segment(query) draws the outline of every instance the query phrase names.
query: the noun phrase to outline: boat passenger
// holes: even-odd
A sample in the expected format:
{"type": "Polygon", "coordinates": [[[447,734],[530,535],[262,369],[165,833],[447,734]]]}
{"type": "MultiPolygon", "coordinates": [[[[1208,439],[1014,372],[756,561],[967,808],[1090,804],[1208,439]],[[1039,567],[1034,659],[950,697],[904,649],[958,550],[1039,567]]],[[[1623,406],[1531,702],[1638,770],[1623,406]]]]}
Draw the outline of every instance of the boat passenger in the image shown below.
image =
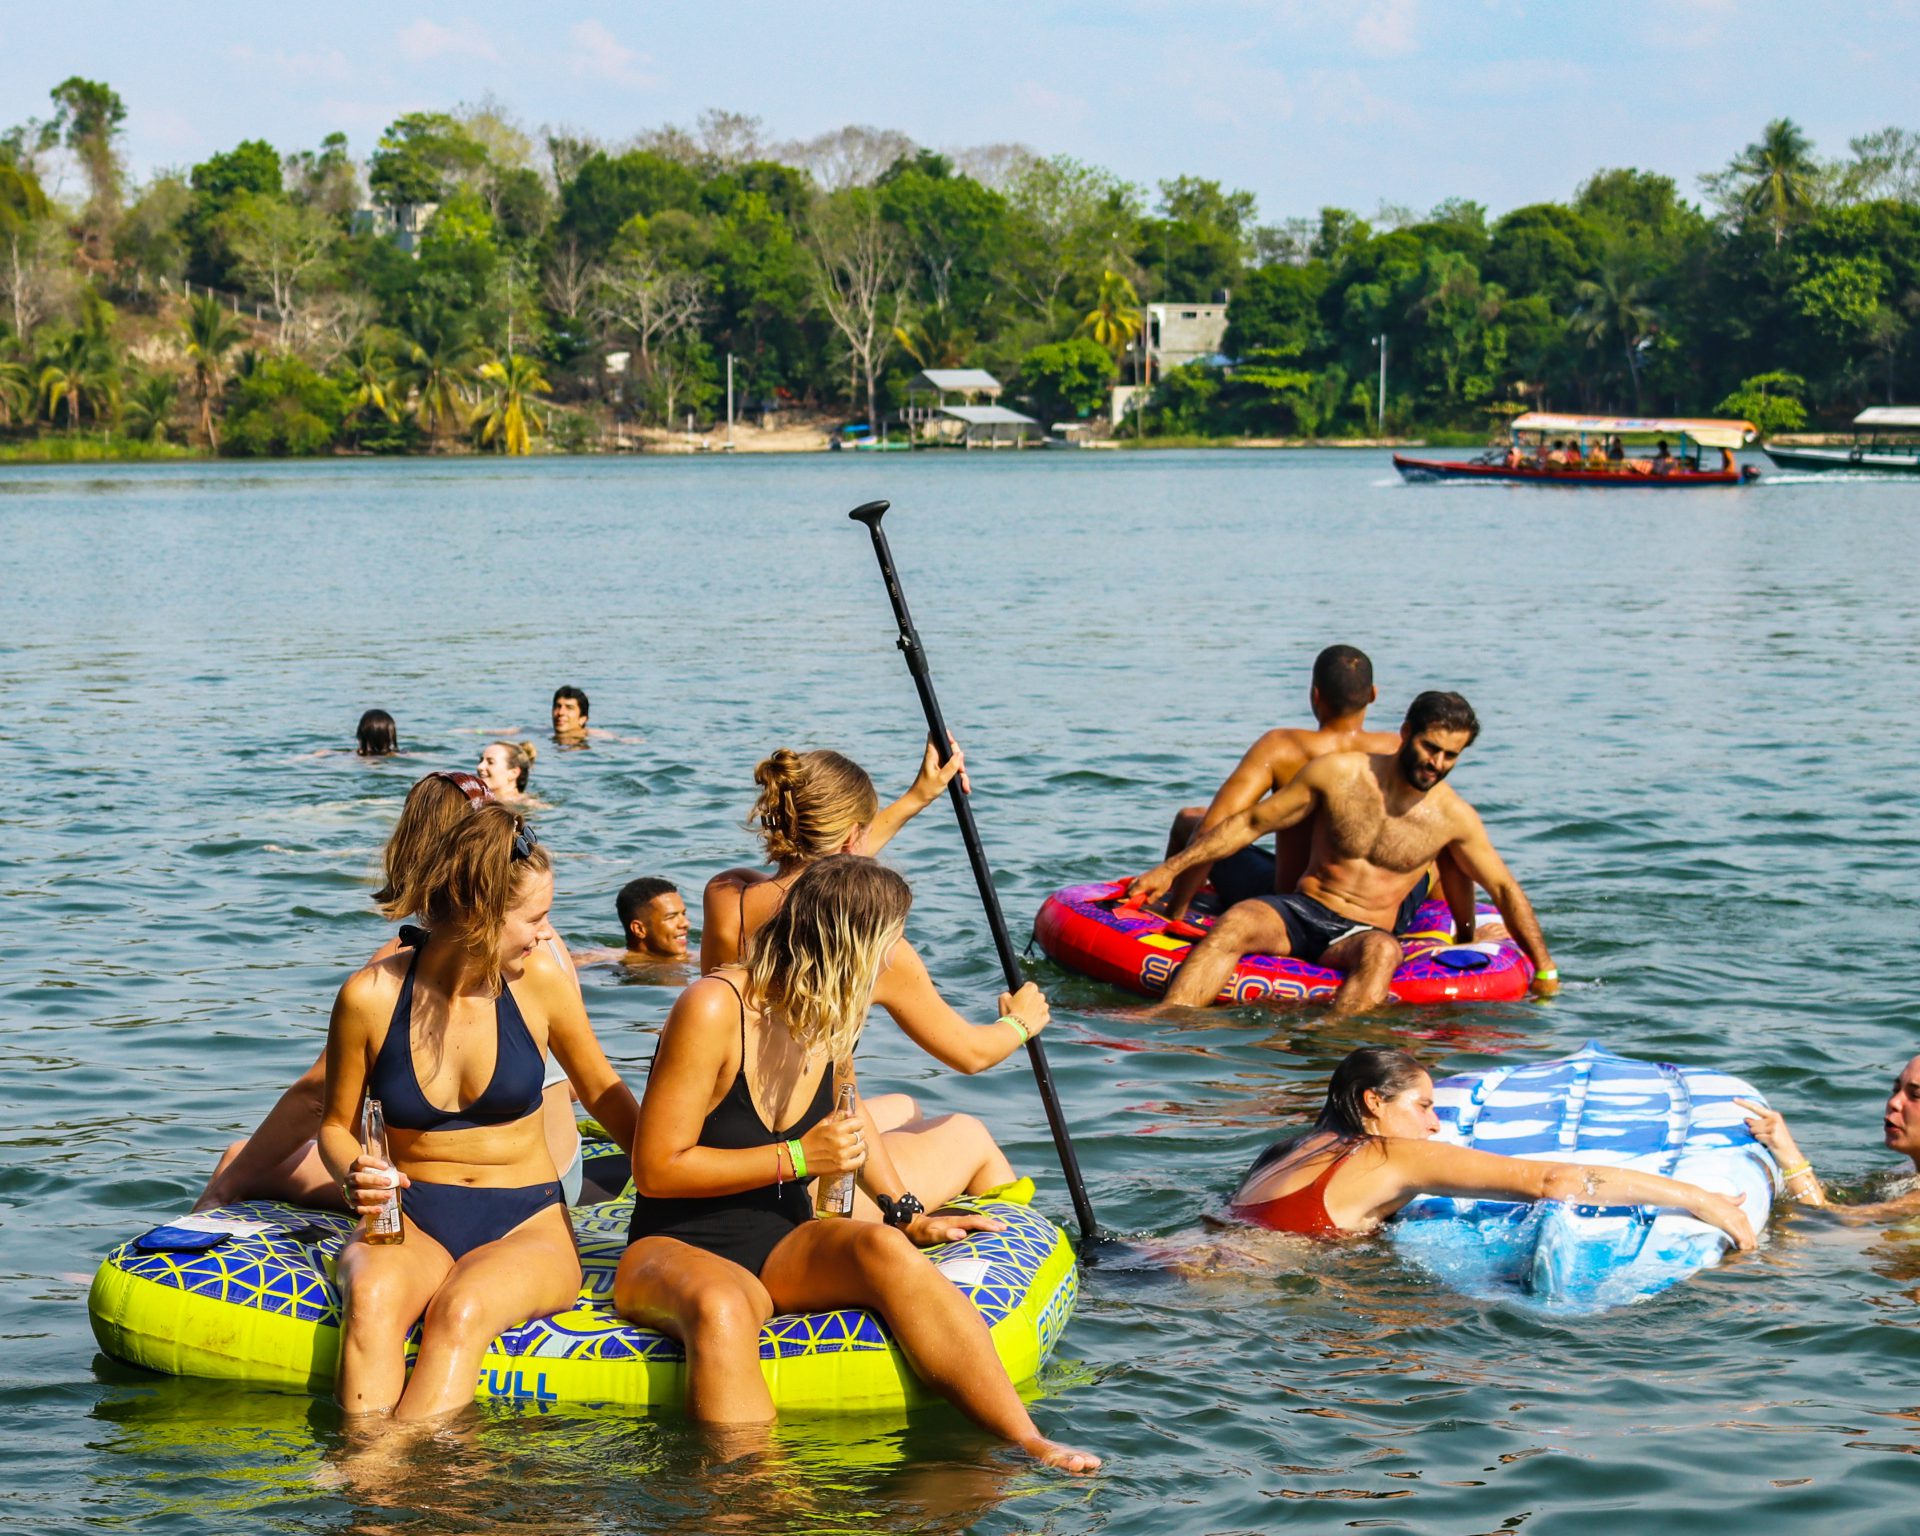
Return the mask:
{"type": "Polygon", "coordinates": [[[372,1218],[399,1197],[405,1239],[376,1245],[357,1233],[337,1256],[342,1315],[337,1396],[345,1412],[419,1421],[471,1403],[482,1355],[503,1328],[570,1307],[583,1280],[562,1188],[542,1127],[542,1064],[549,1049],[562,1062],[587,1106],[625,1151],[631,1149],[638,1106],[595,1040],[577,988],[553,965],[536,966],[554,892],[549,860],[522,818],[502,806],[482,805],[452,831],[418,873],[420,905],[433,941],[357,971],[338,992],[329,1028],[321,1156],[358,1214],[372,1218]],[[357,1126],[363,1098],[382,1102],[391,1141],[392,1166],[363,1151],[357,1126]],[[404,1349],[408,1333],[424,1317],[410,1377],[404,1349]]]}
{"type": "MultiPolygon", "coordinates": [[[[1794,1138],[1781,1112],[1753,1101],[1739,1100],[1740,1106],[1750,1112],[1746,1124],[1751,1134],[1773,1154],[1780,1167],[1784,1194],[1796,1202],[1811,1206],[1829,1206],[1831,1195],[1794,1138]]],[[[1881,1129],[1884,1146],[1911,1161],[1913,1174],[1920,1175],[1920,1056],[1914,1056],[1900,1070],[1885,1101],[1881,1129]]],[[[1849,1203],[1836,1208],[1849,1219],[1866,1220],[1910,1216],[1920,1211],[1920,1183],[1913,1183],[1904,1192],[1882,1201],[1849,1203]]]]}
{"type": "MultiPolygon", "coordinates": [[[[227,1146],[194,1207],[195,1212],[250,1199],[277,1200],[310,1207],[345,1209],[341,1186],[324,1167],[318,1149],[325,1067],[325,1052],[283,1093],[251,1135],[227,1146]]],[[[373,898],[382,915],[394,920],[419,915],[421,872],[449,834],[490,797],[485,785],[473,774],[441,772],[427,775],[412,786],[383,854],[385,881],[373,898]]],[[[548,1145],[571,1198],[581,1191],[580,1141],[565,1071],[556,1064],[549,1067],[543,1093],[548,1145]]],[[[528,963],[538,967],[553,967],[579,985],[565,948],[549,928],[543,935],[543,952],[528,963]]],[[[424,930],[405,926],[367,961],[370,966],[416,945],[424,930]]]]}
{"type": "Polygon", "coordinates": [[[1403,722],[1397,752],[1333,754],[1308,763],[1285,789],[1225,821],[1129,885],[1128,898],[1139,903],[1160,898],[1187,867],[1229,856],[1257,839],[1321,813],[1309,865],[1291,893],[1261,896],[1234,904],[1191,950],[1167,989],[1164,1006],[1203,1007],[1213,1002],[1243,955],[1255,952],[1294,957],[1346,973],[1332,1008],[1344,1014],[1384,1003],[1403,951],[1392,931],[1404,902],[1434,860],[1448,852],[1489,895],[1536,970],[1533,991],[1543,997],[1558,991],[1558,975],[1525,893],[1494,849],[1476,812],[1443,781],[1478,734],[1479,722],[1460,694],[1432,691],[1416,696],[1403,722]]]}
{"type": "MultiPolygon", "coordinates": [[[[1400,746],[1397,733],[1366,729],[1366,714],[1378,697],[1370,658],[1356,647],[1337,643],[1320,651],[1312,670],[1308,703],[1316,721],[1315,729],[1279,728],[1268,731],[1249,748],[1206,807],[1188,806],[1178,812],[1168,836],[1167,857],[1180,853],[1194,838],[1285,788],[1310,761],[1338,752],[1393,752],[1400,746]]],[[[1218,862],[1192,864],[1177,878],[1160,909],[1174,918],[1184,917],[1195,895],[1210,881],[1223,905],[1293,889],[1307,868],[1315,826],[1311,820],[1277,834],[1273,854],[1253,844],[1218,862]]],[[[1473,891],[1467,876],[1450,862],[1442,867],[1457,922],[1473,932],[1473,891]]],[[[1406,931],[1419,907],[1432,894],[1432,871],[1409,892],[1395,932],[1406,931]]]]}
{"type": "Polygon", "coordinates": [[[1606,455],[1609,461],[1617,464],[1624,460],[1626,456],[1623,439],[1616,433],[1608,440],[1606,455]]]}
{"type": "Polygon", "coordinates": [[[1526,457],[1518,442],[1509,442],[1503,461],[1503,467],[1510,469],[1517,469],[1523,467],[1526,463],[1526,457]]]}
{"type": "Polygon", "coordinates": [[[1591,471],[1605,471],[1608,466],[1608,458],[1604,443],[1600,438],[1596,437],[1588,451],[1584,467],[1591,471]]]}
{"type": "MultiPolygon", "coordinates": [[[[955,777],[967,788],[963,755],[956,746],[944,767],[929,743],[914,783],[900,799],[882,810],[870,776],[838,752],[778,750],[755,768],[761,793],[752,813],[775,873],[770,877],[751,867],[726,870],[709,881],[703,897],[702,973],[737,962],[757,934],[778,911],[803,873],[822,858],[845,852],[872,856],[913,816],[933,803],[955,777]]],[[[1034,982],[999,996],[999,1017],[992,1023],[972,1025],[941,997],[916,949],[903,938],[872,996],[915,1044],[951,1069],[971,1075],[1000,1064],[1051,1022],[1048,1002],[1034,982]]],[[[985,1125],[973,1116],[955,1113],[924,1115],[911,1095],[877,1094],[868,1104],[883,1133],[900,1138],[894,1155],[917,1162],[910,1172],[928,1198],[945,1199],[1012,1179],[1013,1172],[985,1125]]],[[[868,1215],[872,1209],[863,1193],[856,1202],[856,1215],[868,1215]]]]}
{"type": "Polygon", "coordinates": [[[491,743],[481,755],[475,771],[495,801],[507,805],[516,805],[530,800],[527,791],[532,766],[537,757],[537,748],[532,741],[513,742],[501,740],[491,743]]]}
{"type": "Polygon", "coordinates": [[[1573,1200],[1614,1205],[1639,1204],[1679,1209],[1721,1230],[1743,1251],[1756,1246],[1752,1226],[1739,1201],[1682,1181],[1622,1168],[1508,1157],[1434,1140],[1439,1128],[1430,1076],[1408,1052],[1384,1047],[1365,1047],[1349,1052],[1332,1074],[1323,1107],[1310,1130],[1276,1143],[1258,1158],[1230,1201],[1235,1215],[1269,1229],[1327,1240],[1373,1231],[1413,1199],[1428,1195],[1512,1201],[1573,1200]]]}
{"type": "Polygon", "coordinates": [[[878,1313],[919,1378],[988,1430],[1045,1463],[1080,1473],[1098,1468],[1098,1458],[1044,1439],[1012,1386],[978,1311],[917,1249],[1001,1227],[984,1214],[925,1210],[895,1166],[869,1114],[835,1118],[837,1085],[853,1081],[852,1056],[880,978],[898,965],[911,896],[903,878],[868,858],[844,853],[811,862],[754,940],[746,966],[727,965],[688,987],[663,1026],[640,1109],[634,1159],[637,1193],[628,1247],[616,1273],[613,1301],[622,1316],[677,1337],[687,1350],[687,1412],[707,1423],[764,1424],[775,1414],[758,1356],[762,1326],[775,1314],[861,1307],[878,1313]],[[882,1223],[813,1219],[805,1179],[852,1173],[886,1213],[882,1223]]]}
{"type": "Polygon", "coordinates": [[[1656,450],[1651,462],[1651,473],[1658,475],[1669,475],[1679,466],[1671,454],[1667,442],[1664,438],[1657,441],[1656,450]]]}
{"type": "Polygon", "coordinates": [[[394,719],[388,712],[378,709],[369,709],[363,713],[358,723],[356,755],[367,757],[391,755],[397,751],[397,728],[394,719]]]}

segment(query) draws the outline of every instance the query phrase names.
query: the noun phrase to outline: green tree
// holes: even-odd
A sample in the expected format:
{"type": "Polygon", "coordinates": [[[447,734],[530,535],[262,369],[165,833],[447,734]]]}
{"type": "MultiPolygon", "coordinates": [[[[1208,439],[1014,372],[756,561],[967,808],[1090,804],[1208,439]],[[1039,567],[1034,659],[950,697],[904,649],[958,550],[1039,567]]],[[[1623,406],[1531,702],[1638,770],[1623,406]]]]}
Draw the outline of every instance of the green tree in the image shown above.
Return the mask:
{"type": "Polygon", "coordinates": [[[35,384],[27,364],[14,357],[0,356],[0,428],[7,428],[25,420],[30,415],[35,394],[35,384]]]}
{"type": "Polygon", "coordinates": [[[341,366],[346,419],[379,417],[390,423],[398,422],[405,402],[397,368],[390,349],[380,338],[369,332],[363,334],[349,351],[341,366]]]}
{"type": "Polygon", "coordinates": [[[298,356],[260,356],[254,365],[236,378],[227,419],[227,452],[241,456],[308,456],[328,451],[335,442],[346,414],[345,396],[337,382],[320,374],[298,356]]]}
{"type": "Polygon", "coordinates": [[[545,420],[534,399],[551,395],[551,388],[538,361],[523,354],[489,357],[477,370],[481,397],[470,421],[480,445],[514,457],[530,454],[532,439],[545,434],[545,420]]]}
{"type": "Polygon", "coordinates": [[[115,234],[115,254],[142,289],[150,283],[157,287],[178,282],[186,272],[189,256],[189,219],[195,198],[186,182],[176,175],[162,174],[149,181],[126,211],[115,234]]]}
{"type": "Polygon", "coordinates": [[[956,309],[941,307],[929,311],[905,325],[894,327],[894,336],[903,351],[922,369],[947,369],[963,367],[968,364],[976,339],[973,332],[958,320],[956,309]]]}
{"type": "Polygon", "coordinates": [[[1091,339],[1116,358],[1141,332],[1143,321],[1140,300],[1131,282],[1121,274],[1108,270],[1102,274],[1092,307],[1081,321],[1077,332],[1091,339]]]}
{"type": "Polygon", "coordinates": [[[53,121],[65,146],[75,154],[87,177],[90,194],[84,221],[87,243],[97,256],[103,256],[121,205],[124,174],[117,145],[127,110],[119,95],[104,84],[73,75],[50,91],[56,109],[53,121]]]}
{"type": "Polygon", "coordinates": [[[219,445],[214,422],[213,403],[225,382],[229,356],[246,338],[246,330],[211,295],[191,299],[182,325],[194,394],[197,401],[200,432],[209,449],[217,453],[219,445]]]}
{"type": "Polygon", "coordinates": [[[413,403],[414,418],[430,439],[437,439],[465,425],[472,372],[478,355],[469,324],[462,316],[424,309],[414,317],[414,327],[406,337],[406,354],[398,377],[413,403]]]}
{"type": "Polygon", "coordinates": [[[1441,406],[1450,412],[1461,404],[1485,400],[1493,394],[1506,358],[1506,334],[1497,321],[1506,295],[1497,285],[1485,285],[1471,259],[1453,250],[1430,251],[1420,279],[1420,292],[1408,312],[1423,322],[1423,357],[1437,368],[1442,385],[1441,406]]]}
{"type": "Polygon", "coordinates": [[[215,222],[218,235],[232,257],[234,271],[248,293],[265,299],[277,311],[277,342],[284,351],[290,325],[303,292],[330,256],[336,240],[335,226],[322,211],[263,194],[247,193],[239,195],[215,222]]]}
{"type": "Polygon", "coordinates": [[[1643,281],[1622,261],[1609,255],[1593,279],[1580,281],[1574,290],[1577,307],[1571,324],[1589,347],[1606,357],[1617,353],[1623,360],[1631,385],[1636,413],[1641,409],[1641,372],[1643,355],[1659,322],[1643,281]]]}
{"type": "Polygon", "coordinates": [[[1783,371],[1773,371],[1744,379],[1738,388],[1717,403],[1715,411],[1751,421],[1763,437],[1799,430],[1805,425],[1806,413],[1800,397],[1806,393],[1806,380],[1799,375],[1783,371]]]}
{"type": "Polygon", "coordinates": [[[1115,371],[1114,358],[1107,348],[1092,337],[1077,337],[1066,341],[1042,344],[1029,350],[1020,361],[1019,385],[1044,420],[1090,416],[1103,405],[1111,389],[1115,371]]]}
{"type": "Polygon", "coordinates": [[[177,393],[177,382],[171,375],[154,372],[139,375],[127,390],[122,404],[121,425],[125,435],[136,440],[158,444],[168,441],[172,415],[177,393]]]}
{"type": "Polygon", "coordinates": [[[32,168],[15,160],[0,157],[0,241],[5,241],[7,266],[4,275],[14,334],[23,340],[31,328],[32,289],[28,269],[32,263],[37,227],[49,218],[52,207],[32,168]]]}
{"type": "Polygon", "coordinates": [[[1742,150],[1725,170],[1703,179],[1705,185],[1735,216],[1759,220],[1771,229],[1776,250],[1784,243],[1789,227],[1806,215],[1817,203],[1822,192],[1823,171],[1803,130],[1790,119],[1782,118],[1767,123],[1759,139],[1742,150]]]}
{"type": "Polygon", "coordinates": [[[107,420],[117,406],[119,387],[117,364],[107,338],[94,328],[85,326],[60,332],[42,351],[36,388],[48,420],[57,420],[64,411],[69,431],[78,427],[82,414],[90,414],[96,422],[107,420]]]}
{"type": "Polygon", "coordinates": [[[413,205],[444,202],[457,188],[470,188],[480,179],[488,161],[486,149],[457,118],[445,113],[420,112],[403,115],[387,128],[369,161],[369,186],[376,199],[386,205],[413,205]]]}
{"type": "Polygon", "coordinates": [[[1330,278],[1326,263],[1314,260],[1302,265],[1275,265],[1251,270],[1233,295],[1223,347],[1229,355],[1237,357],[1259,350],[1271,350],[1297,357],[1316,352],[1326,341],[1319,311],[1330,278]]]}

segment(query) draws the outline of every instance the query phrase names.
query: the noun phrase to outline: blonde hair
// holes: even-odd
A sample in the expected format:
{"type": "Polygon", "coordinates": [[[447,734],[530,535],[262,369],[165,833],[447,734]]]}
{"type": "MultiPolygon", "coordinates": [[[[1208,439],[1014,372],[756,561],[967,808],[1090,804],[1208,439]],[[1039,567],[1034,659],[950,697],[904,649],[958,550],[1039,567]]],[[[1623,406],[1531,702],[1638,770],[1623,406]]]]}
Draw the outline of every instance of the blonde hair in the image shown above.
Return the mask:
{"type": "Polygon", "coordinates": [[[422,778],[413,785],[383,853],[384,883],[372,898],[383,916],[393,921],[416,914],[421,908],[419,877],[430,856],[472,812],[474,802],[458,781],[459,777],[436,773],[422,778]]]}
{"type": "Polygon", "coordinates": [[[760,834],[769,859],[777,863],[815,860],[839,852],[855,827],[871,823],[879,811],[878,797],[869,775],[858,765],[839,753],[820,749],[799,754],[783,747],[756,766],[754,777],[762,789],[748,820],[759,822],[760,834]]]}
{"type": "Polygon", "coordinates": [[[509,765],[515,771],[515,787],[523,792],[527,789],[531,768],[537,757],[537,746],[531,741],[511,742],[497,739],[492,745],[506,749],[509,765]]]}
{"type": "Polygon", "coordinates": [[[526,878],[551,869],[546,849],[532,842],[519,857],[514,850],[525,824],[523,818],[502,805],[482,805],[462,821],[425,860],[418,877],[418,913],[431,931],[456,933],[479,966],[486,985],[497,990],[500,984],[499,939],[508,912],[526,878]]]}
{"type": "Polygon", "coordinates": [[[901,938],[912,899],[907,882],[898,874],[864,855],[836,854],[813,863],[795,882],[777,913],[751,938],[746,959],[747,995],[761,1011],[777,1010],[787,1030],[809,1050],[823,1049],[834,1064],[849,1060],[863,1027],[881,967],[891,946],[901,938]]]}

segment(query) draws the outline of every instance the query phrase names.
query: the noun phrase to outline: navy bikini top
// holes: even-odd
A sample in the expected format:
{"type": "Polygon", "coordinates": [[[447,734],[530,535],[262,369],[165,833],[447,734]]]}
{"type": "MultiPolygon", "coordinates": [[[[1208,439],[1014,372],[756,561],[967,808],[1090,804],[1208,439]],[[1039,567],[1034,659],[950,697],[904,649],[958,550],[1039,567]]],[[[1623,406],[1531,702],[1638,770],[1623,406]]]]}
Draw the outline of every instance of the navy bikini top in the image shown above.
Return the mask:
{"type": "Polygon", "coordinates": [[[380,1100],[389,1126],[416,1131],[449,1131],[512,1123],[541,1110],[544,1078],[544,1057],[531,1035],[510,989],[504,983],[496,1002],[496,1064],[489,1084],[467,1107],[456,1111],[443,1110],[427,1100],[419,1084],[409,1038],[415,972],[423,945],[416,945],[385,1037],[368,1076],[368,1093],[380,1100]]]}

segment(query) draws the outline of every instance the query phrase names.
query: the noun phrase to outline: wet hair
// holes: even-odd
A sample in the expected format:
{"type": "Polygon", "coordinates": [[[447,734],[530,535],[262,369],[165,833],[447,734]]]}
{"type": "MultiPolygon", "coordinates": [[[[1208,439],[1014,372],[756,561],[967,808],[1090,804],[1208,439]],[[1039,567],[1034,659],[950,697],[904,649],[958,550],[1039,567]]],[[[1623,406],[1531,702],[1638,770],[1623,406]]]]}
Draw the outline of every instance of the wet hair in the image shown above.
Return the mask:
{"type": "Polygon", "coordinates": [[[834,1064],[849,1060],[863,1026],[885,956],[902,934],[912,898],[907,882],[894,871],[865,856],[838,853],[813,863],[796,881],[778,911],[750,940],[746,958],[747,994],[758,1008],[775,1012],[794,1038],[810,1050],[823,1049],[834,1064]]]}
{"type": "Polygon", "coordinates": [[[1413,1056],[1401,1049],[1385,1047],[1361,1047],[1350,1052],[1335,1069],[1329,1081],[1326,1099],[1313,1128],[1349,1137],[1367,1137],[1365,1095],[1369,1090],[1388,1100],[1414,1086],[1427,1074],[1413,1056]]]}
{"type": "Polygon", "coordinates": [[[663,895],[678,893],[674,883],[661,877],[640,877],[626,884],[616,895],[616,911],[623,937],[629,936],[631,923],[637,918],[650,902],[663,895]]]}
{"type": "Polygon", "coordinates": [[[1410,738],[1430,729],[1466,732],[1470,746],[1479,734],[1480,724],[1472,707],[1464,697],[1457,692],[1427,691],[1420,694],[1412,701],[1405,718],[1404,729],[1410,738]]]}
{"type": "Polygon", "coordinates": [[[483,805],[466,817],[426,856],[418,875],[418,914],[436,935],[444,931],[458,933],[490,988],[500,986],[498,943],[507,912],[526,877],[548,871],[551,865],[545,849],[529,837],[523,817],[498,803],[483,805]]]}
{"type": "Polygon", "coordinates": [[[383,916],[396,920],[417,914],[422,909],[418,878],[431,853],[479,806],[489,802],[488,792],[475,775],[464,773],[433,773],[413,784],[383,853],[384,883],[372,898],[383,916]]]}
{"type": "Polygon", "coordinates": [[[1328,709],[1335,715],[1345,715],[1366,707],[1371,701],[1374,684],[1372,664],[1366,654],[1352,646],[1337,644],[1322,649],[1315,661],[1312,674],[1312,685],[1328,709]]]}
{"type": "Polygon", "coordinates": [[[762,789],[749,817],[749,825],[756,821],[769,859],[777,863],[817,859],[838,852],[856,826],[872,823],[879,810],[878,796],[868,774],[840,753],[822,750],[797,753],[782,747],[755,767],[754,779],[762,789]]]}
{"type": "Polygon", "coordinates": [[[357,756],[382,756],[394,753],[397,749],[397,728],[393,717],[384,710],[368,709],[360,718],[357,728],[357,756]]]}
{"type": "MultiPolygon", "coordinates": [[[[510,742],[503,740],[497,740],[489,745],[504,747],[507,752],[510,766],[515,772],[515,787],[523,792],[527,789],[531,768],[537,757],[537,746],[531,741],[510,742]]],[[[583,706],[582,713],[584,719],[586,711],[583,706]]]]}
{"type": "Polygon", "coordinates": [[[578,687],[571,685],[564,685],[555,690],[552,703],[557,706],[563,699],[570,699],[578,704],[583,721],[590,717],[590,707],[587,694],[578,687]]]}

